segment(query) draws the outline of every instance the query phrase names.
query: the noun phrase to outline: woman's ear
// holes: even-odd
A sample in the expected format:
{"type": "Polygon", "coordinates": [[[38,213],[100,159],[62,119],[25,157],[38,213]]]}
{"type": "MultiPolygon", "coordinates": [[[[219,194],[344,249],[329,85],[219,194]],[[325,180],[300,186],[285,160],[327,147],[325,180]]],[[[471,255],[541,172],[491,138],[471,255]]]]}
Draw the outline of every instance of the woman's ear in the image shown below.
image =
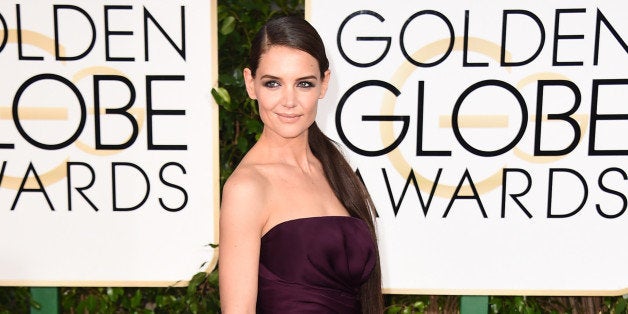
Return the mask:
{"type": "Polygon", "coordinates": [[[331,73],[329,69],[324,72],[324,76],[322,77],[321,86],[321,92],[319,96],[319,99],[325,98],[324,97],[328,88],[328,86],[330,78],[331,73]]]}
{"type": "Polygon", "coordinates": [[[254,78],[250,69],[246,67],[243,71],[245,86],[246,86],[246,90],[248,94],[251,99],[257,99],[254,86],[254,78]]]}

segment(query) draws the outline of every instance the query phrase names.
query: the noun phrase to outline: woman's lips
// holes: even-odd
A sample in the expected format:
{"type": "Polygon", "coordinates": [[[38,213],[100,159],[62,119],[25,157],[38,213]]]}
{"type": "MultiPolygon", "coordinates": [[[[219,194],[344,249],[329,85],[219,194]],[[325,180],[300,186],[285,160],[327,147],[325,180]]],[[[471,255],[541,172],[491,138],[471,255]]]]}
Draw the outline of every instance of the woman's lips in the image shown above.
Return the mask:
{"type": "Polygon", "coordinates": [[[299,114],[292,114],[280,113],[276,113],[280,120],[281,121],[285,123],[291,123],[296,121],[302,116],[299,114]]]}

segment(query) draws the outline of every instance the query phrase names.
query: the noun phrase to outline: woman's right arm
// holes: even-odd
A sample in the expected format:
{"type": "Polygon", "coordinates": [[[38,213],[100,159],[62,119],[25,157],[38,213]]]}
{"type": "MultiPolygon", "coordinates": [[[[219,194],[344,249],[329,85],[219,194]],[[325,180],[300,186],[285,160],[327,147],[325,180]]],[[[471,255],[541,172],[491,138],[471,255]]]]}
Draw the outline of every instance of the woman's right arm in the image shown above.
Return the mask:
{"type": "Polygon", "coordinates": [[[227,314],[254,313],[256,304],[261,232],[266,219],[264,208],[264,201],[263,184],[255,180],[255,176],[243,176],[241,172],[231,176],[223,187],[222,200],[220,212],[219,259],[219,284],[221,307],[222,312],[227,314]]]}

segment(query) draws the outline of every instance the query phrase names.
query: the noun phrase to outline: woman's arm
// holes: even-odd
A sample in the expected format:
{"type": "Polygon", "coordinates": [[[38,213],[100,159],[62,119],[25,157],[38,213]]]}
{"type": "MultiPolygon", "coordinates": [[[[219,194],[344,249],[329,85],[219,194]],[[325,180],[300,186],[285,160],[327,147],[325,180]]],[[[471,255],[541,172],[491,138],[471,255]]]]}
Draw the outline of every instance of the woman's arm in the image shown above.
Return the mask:
{"type": "Polygon", "coordinates": [[[257,291],[261,232],[266,219],[264,204],[263,184],[253,176],[247,175],[247,171],[233,174],[225,184],[223,190],[220,214],[219,257],[219,283],[221,306],[222,312],[227,314],[242,313],[255,313],[257,291]]]}

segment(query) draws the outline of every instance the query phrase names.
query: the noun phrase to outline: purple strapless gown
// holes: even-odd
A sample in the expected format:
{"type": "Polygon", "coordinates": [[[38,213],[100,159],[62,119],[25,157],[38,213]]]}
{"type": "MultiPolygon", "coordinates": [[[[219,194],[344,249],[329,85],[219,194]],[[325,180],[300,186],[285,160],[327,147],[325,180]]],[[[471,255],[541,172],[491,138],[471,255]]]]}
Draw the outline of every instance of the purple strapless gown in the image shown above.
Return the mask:
{"type": "Polygon", "coordinates": [[[261,248],[257,305],[257,313],[360,313],[359,288],[368,278],[376,263],[375,248],[367,226],[362,220],[353,217],[333,216],[325,216],[295,219],[281,223],[269,230],[261,239],[261,248]]]}

